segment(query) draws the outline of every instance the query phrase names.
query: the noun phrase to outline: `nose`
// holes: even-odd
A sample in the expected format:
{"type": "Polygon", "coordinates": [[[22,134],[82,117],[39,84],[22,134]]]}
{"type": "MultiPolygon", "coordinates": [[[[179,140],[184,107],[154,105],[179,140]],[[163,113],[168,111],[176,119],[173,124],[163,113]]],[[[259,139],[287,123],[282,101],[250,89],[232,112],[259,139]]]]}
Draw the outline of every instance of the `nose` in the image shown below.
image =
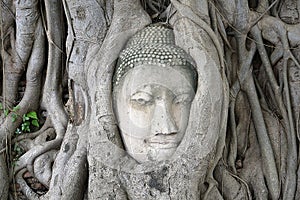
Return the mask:
{"type": "Polygon", "coordinates": [[[155,106],[153,115],[151,123],[151,133],[154,135],[158,135],[160,134],[165,135],[176,134],[178,131],[178,129],[174,120],[170,112],[170,108],[168,107],[164,101],[160,101],[162,102],[156,104],[155,106]]]}

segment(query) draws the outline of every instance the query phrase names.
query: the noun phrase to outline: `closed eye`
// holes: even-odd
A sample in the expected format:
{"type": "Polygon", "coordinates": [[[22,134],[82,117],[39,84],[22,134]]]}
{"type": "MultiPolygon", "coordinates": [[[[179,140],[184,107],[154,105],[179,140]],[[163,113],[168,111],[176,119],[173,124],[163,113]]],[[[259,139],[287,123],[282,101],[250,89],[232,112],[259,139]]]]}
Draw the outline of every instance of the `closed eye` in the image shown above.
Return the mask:
{"type": "Polygon", "coordinates": [[[191,103],[193,99],[192,95],[190,94],[181,94],[177,96],[173,99],[173,104],[180,105],[186,105],[191,103]]]}
{"type": "Polygon", "coordinates": [[[135,104],[133,105],[138,105],[142,106],[151,105],[153,103],[153,99],[152,95],[149,94],[145,92],[137,92],[132,95],[130,99],[131,103],[135,104]]]}

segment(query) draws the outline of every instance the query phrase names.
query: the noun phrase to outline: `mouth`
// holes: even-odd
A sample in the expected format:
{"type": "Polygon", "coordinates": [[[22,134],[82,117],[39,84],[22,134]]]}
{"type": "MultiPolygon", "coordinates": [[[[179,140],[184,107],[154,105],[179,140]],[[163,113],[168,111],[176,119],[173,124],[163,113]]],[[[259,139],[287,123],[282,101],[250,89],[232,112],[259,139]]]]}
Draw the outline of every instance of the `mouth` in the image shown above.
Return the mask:
{"type": "Polygon", "coordinates": [[[168,149],[177,148],[179,144],[179,142],[177,142],[173,139],[168,139],[164,137],[155,137],[157,138],[152,138],[146,141],[149,145],[150,146],[155,148],[164,149],[168,149]]]}

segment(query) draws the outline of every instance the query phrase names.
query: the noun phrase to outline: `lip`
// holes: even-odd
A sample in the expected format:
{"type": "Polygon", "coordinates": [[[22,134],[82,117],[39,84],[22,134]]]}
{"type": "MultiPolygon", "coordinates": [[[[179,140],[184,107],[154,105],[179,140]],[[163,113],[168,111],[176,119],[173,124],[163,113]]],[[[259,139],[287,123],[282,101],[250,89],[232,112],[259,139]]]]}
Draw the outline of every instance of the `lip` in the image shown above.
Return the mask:
{"type": "Polygon", "coordinates": [[[167,149],[174,148],[178,147],[179,143],[180,142],[176,142],[174,139],[168,139],[164,137],[154,137],[156,138],[152,138],[147,141],[151,147],[159,148],[163,149],[167,149]]]}

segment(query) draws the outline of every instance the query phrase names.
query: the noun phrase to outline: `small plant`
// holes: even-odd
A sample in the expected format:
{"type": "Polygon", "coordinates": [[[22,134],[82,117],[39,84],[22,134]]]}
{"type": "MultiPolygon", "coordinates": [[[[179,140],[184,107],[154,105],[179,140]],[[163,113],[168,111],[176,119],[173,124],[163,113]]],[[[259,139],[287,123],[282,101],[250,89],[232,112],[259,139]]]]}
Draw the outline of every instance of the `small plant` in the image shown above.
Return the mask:
{"type": "MultiPolygon", "coordinates": [[[[32,127],[39,127],[38,117],[36,112],[35,111],[32,111],[25,114],[22,116],[22,124],[16,129],[15,134],[16,136],[21,134],[24,133],[28,133],[30,132],[32,127]]],[[[20,145],[17,143],[16,142],[13,146],[13,151],[14,155],[12,160],[11,163],[12,167],[15,167],[20,157],[24,152],[20,145]]],[[[15,122],[18,116],[17,111],[21,108],[17,107],[14,107],[12,111],[12,118],[13,122],[15,122]]]]}
{"type": "Polygon", "coordinates": [[[7,117],[9,113],[9,110],[4,108],[3,104],[1,102],[0,104],[0,110],[3,110],[5,117],[7,117]]]}
{"type": "Polygon", "coordinates": [[[20,106],[16,106],[9,110],[10,109],[4,108],[4,107],[2,103],[0,103],[0,110],[3,110],[3,112],[6,118],[11,111],[12,113],[11,118],[12,116],[12,121],[15,122],[17,118],[18,114],[17,116],[17,112],[20,108],[20,106]]]}
{"type": "Polygon", "coordinates": [[[12,113],[12,122],[15,122],[17,118],[18,114],[17,116],[17,112],[20,108],[20,106],[17,106],[13,108],[12,113]]]}
{"type": "MultiPolygon", "coordinates": [[[[30,111],[22,116],[22,123],[19,128],[16,129],[15,134],[18,135],[19,135],[23,133],[30,132],[32,127],[40,127],[37,114],[35,111],[30,111]]],[[[1,102],[0,105],[0,110],[3,110],[5,116],[7,117],[10,112],[11,112],[12,123],[13,122],[15,122],[19,116],[21,117],[18,113],[19,109],[20,111],[20,106],[16,106],[9,110],[4,108],[3,104],[1,102]]]]}
{"type": "Polygon", "coordinates": [[[17,128],[15,132],[16,135],[18,135],[22,134],[22,132],[20,128],[17,128]]]}
{"type": "Polygon", "coordinates": [[[31,130],[31,126],[38,127],[39,127],[39,124],[37,114],[35,111],[32,111],[28,113],[23,115],[22,119],[23,121],[21,125],[21,128],[16,130],[16,135],[17,133],[19,134],[23,132],[23,133],[26,132],[30,132],[31,130]]]}

